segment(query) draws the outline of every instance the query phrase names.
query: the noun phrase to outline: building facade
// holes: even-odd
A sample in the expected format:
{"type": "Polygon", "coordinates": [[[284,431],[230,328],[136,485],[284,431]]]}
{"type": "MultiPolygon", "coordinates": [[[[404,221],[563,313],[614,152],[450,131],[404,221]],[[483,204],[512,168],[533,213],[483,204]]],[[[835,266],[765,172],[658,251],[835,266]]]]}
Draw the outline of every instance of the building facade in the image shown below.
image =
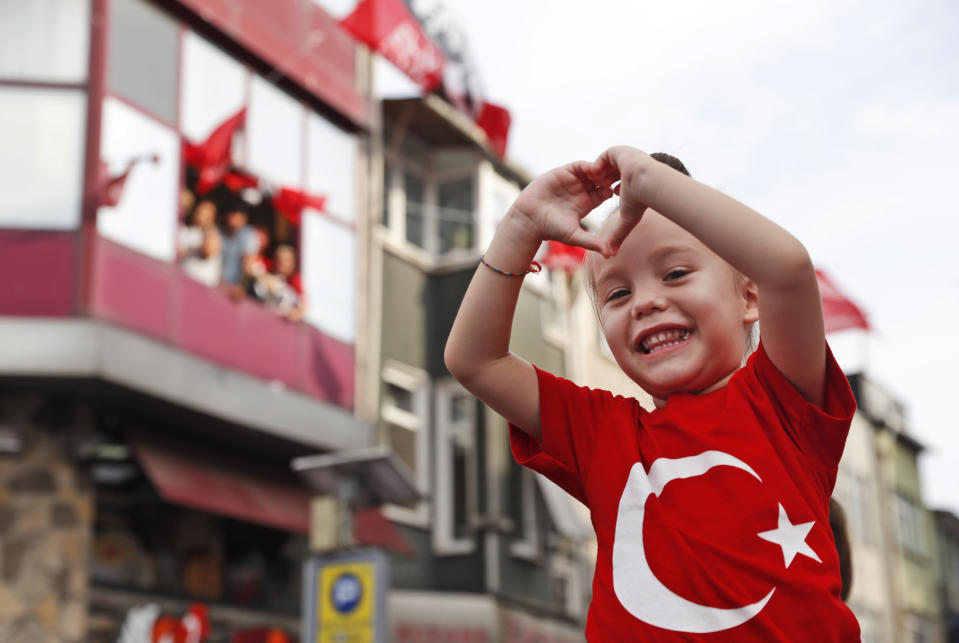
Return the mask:
{"type": "MultiPolygon", "coordinates": [[[[864,641],[867,635],[876,640],[907,641],[941,641],[945,635],[942,610],[937,588],[937,557],[933,516],[922,500],[919,476],[919,456],[923,446],[909,433],[902,404],[877,383],[863,375],[852,375],[850,381],[858,406],[857,416],[871,428],[878,500],[878,513],[854,518],[851,523],[862,522],[863,541],[853,543],[854,562],[862,565],[866,578],[854,580],[851,602],[864,626],[864,641]],[[881,589],[868,586],[884,576],[887,601],[880,598],[881,589]],[[883,606],[889,606],[886,614],[874,612],[883,606]],[[879,566],[885,567],[883,574],[878,572],[879,566]]],[[[870,498],[874,487],[860,465],[855,472],[851,457],[845,464],[846,479],[837,483],[837,490],[847,490],[844,506],[858,504],[863,510],[875,505],[870,498]]],[[[866,431],[860,431],[857,439],[865,440],[866,431]]]]}
{"type": "Polygon", "coordinates": [[[42,0],[0,5],[0,132],[6,147],[0,158],[0,440],[0,639],[7,641],[115,641],[121,625],[136,609],[155,609],[178,619],[194,601],[206,604],[214,635],[221,640],[247,629],[274,627],[295,636],[299,627],[301,562],[306,553],[310,494],[289,470],[292,456],[371,445],[374,426],[356,415],[365,391],[358,384],[364,344],[355,319],[364,314],[366,190],[369,141],[376,121],[365,70],[367,56],[318,4],[294,0],[265,3],[241,0],[42,0]],[[250,295],[205,284],[186,270],[180,234],[196,220],[202,200],[219,210],[210,236],[226,242],[229,210],[242,206],[264,255],[283,245],[292,250],[307,307],[303,321],[293,321],[250,295]],[[236,115],[242,115],[242,132],[225,138],[223,168],[193,165],[185,151],[187,144],[216,147],[216,132],[236,115]],[[280,194],[322,194],[324,209],[280,209],[280,194]],[[199,187],[209,170],[222,171],[213,186],[199,187]]]}
{"type": "MultiPolygon", "coordinates": [[[[546,480],[518,467],[510,458],[506,423],[465,391],[448,373],[443,360],[445,342],[462,297],[498,222],[528,180],[525,173],[493,153],[477,125],[432,94],[426,97],[382,101],[382,118],[382,209],[371,252],[371,321],[378,326],[367,333],[379,342],[368,388],[379,391],[377,436],[406,462],[427,498],[417,509],[388,508],[387,515],[398,523],[418,554],[413,558],[392,557],[395,590],[391,604],[392,630],[396,641],[487,640],[581,640],[589,589],[589,529],[563,492],[546,480]],[[431,604],[448,606],[440,610],[424,608],[431,604]]],[[[561,373],[565,368],[564,349],[555,326],[559,313],[547,274],[527,279],[518,305],[512,341],[515,350],[533,362],[561,373]]]]}

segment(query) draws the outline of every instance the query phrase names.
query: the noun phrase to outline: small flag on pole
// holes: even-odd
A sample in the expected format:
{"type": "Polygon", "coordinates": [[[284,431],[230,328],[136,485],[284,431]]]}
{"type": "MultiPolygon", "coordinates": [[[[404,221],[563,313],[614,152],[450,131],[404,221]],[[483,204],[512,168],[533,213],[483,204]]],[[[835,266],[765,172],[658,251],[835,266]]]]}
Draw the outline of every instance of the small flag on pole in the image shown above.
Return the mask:
{"type": "Polygon", "coordinates": [[[110,176],[108,164],[101,160],[99,164],[99,206],[117,207],[121,201],[126,182],[133,168],[141,162],[148,161],[154,164],[159,163],[159,156],[151,154],[134,157],[127,164],[123,172],[118,175],[110,176]]]}

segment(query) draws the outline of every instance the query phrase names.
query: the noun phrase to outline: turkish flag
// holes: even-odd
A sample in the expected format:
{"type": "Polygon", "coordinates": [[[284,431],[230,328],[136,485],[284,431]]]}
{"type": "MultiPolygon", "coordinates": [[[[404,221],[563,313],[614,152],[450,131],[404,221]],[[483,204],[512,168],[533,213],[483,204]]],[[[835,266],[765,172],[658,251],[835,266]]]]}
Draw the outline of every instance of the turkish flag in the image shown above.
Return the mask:
{"type": "Polygon", "coordinates": [[[820,290],[825,328],[825,332],[829,333],[854,328],[870,330],[870,325],[865,315],[860,308],[845,296],[833,283],[823,271],[817,269],[816,274],[820,290]]]}
{"type": "Polygon", "coordinates": [[[511,120],[510,112],[504,107],[484,101],[479,112],[476,122],[486,134],[492,148],[499,157],[505,157],[511,120]]]}
{"type": "Polygon", "coordinates": [[[554,270],[564,270],[568,272],[575,270],[582,265],[586,255],[586,249],[576,246],[572,246],[551,240],[548,243],[548,249],[546,255],[543,257],[542,264],[549,269],[554,270]]]}
{"type": "Polygon", "coordinates": [[[402,0],[361,0],[350,14],[339,22],[340,26],[355,38],[381,54],[421,87],[424,92],[429,92],[439,85],[442,79],[446,60],[442,52],[423,32],[418,22],[402,0]]]}
{"type": "Polygon", "coordinates": [[[128,177],[135,166],[142,161],[149,161],[155,164],[159,162],[159,157],[155,155],[145,155],[131,159],[121,174],[110,176],[108,166],[102,159],[99,163],[98,171],[99,175],[98,206],[115,207],[119,205],[128,177]]]}
{"type": "Polygon", "coordinates": [[[205,194],[223,180],[227,174],[230,165],[232,140],[235,132],[245,126],[246,107],[217,126],[203,142],[195,144],[185,140],[183,147],[183,153],[186,164],[197,168],[198,178],[195,190],[197,194],[201,195],[205,194]]]}
{"type": "Polygon", "coordinates": [[[294,226],[300,226],[302,218],[302,210],[307,207],[325,212],[326,197],[308,194],[302,191],[290,188],[282,188],[272,195],[273,208],[281,214],[294,226]]]}

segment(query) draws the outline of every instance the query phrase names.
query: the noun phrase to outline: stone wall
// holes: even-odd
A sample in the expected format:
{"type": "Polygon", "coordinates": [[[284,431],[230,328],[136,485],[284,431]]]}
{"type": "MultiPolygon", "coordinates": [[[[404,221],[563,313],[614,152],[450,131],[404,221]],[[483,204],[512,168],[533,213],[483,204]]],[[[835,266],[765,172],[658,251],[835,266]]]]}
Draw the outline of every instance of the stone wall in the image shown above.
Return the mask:
{"type": "Polygon", "coordinates": [[[72,459],[69,445],[92,424],[82,406],[69,399],[37,395],[6,395],[0,395],[0,429],[23,439],[23,449],[16,453],[0,453],[0,641],[7,643],[64,643],[85,641],[87,626],[88,576],[87,571],[94,513],[93,491],[83,467],[72,459]]]}

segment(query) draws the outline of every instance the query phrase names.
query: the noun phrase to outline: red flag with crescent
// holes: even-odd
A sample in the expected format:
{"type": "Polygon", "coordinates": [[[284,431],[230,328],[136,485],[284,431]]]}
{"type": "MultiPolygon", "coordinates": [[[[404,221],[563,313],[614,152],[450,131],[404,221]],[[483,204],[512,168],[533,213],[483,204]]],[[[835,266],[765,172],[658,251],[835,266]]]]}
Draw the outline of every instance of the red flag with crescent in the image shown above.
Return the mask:
{"type": "Polygon", "coordinates": [[[841,292],[824,272],[817,269],[816,274],[819,285],[826,334],[848,329],[858,328],[865,330],[871,330],[869,322],[862,310],[841,292]]]}
{"type": "Polygon", "coordinates": [[[419,23],[402,0],[361,0],[350,14],[340,21],[340,26],[354,37],[382,55],[421,87],[424,92],[429,92],[439,85],[442,79],[446,60],[442,52],[423,32],[419,23]]]}

